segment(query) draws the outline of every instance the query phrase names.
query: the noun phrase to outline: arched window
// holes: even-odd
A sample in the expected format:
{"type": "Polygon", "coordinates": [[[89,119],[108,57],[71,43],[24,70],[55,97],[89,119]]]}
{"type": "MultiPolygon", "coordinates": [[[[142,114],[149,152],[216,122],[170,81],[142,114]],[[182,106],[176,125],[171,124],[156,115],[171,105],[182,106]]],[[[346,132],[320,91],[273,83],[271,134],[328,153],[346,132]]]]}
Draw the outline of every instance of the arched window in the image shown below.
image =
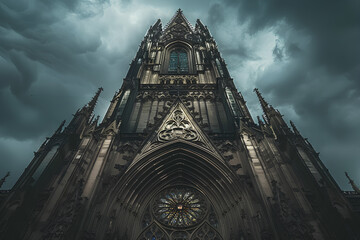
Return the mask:
{"type": "Polygon", "coordinates": [[[172,51],[171,51],[170,55],[168,72],[171,73],[186,73],[189,71],[188,60],[187,52],[183,49],[176,49],[172,51]]]}

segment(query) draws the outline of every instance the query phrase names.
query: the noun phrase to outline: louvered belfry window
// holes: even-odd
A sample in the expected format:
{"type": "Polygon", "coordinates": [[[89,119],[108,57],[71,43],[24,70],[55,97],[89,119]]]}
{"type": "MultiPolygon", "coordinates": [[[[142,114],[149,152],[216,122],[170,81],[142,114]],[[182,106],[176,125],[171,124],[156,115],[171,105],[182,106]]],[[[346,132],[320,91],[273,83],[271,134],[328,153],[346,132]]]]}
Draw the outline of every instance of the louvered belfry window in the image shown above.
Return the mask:
{"type": "Polygon", "coordinates": [[[189,69],[188,64],[188,57],[186,51],[183,49],[176,49],[172,51],[171,50],[170,57],[168,72],[171,73],[188,73],[189,69]]]}

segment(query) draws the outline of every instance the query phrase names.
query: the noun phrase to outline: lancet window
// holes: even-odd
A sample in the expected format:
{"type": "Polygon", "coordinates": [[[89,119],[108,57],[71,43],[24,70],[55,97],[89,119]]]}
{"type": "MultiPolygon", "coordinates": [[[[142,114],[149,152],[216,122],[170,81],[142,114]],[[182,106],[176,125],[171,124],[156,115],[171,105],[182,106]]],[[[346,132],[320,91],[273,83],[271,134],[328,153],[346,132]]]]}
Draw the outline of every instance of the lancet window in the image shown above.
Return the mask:
{"type": "Polygon", "coordinates": [[[183,49],[179,48],[172,51],[171,51],[170,55],[168,72],[171,73],[187,73],[189,70],[188,61],[188,57],[187,52],[183,49]]]}

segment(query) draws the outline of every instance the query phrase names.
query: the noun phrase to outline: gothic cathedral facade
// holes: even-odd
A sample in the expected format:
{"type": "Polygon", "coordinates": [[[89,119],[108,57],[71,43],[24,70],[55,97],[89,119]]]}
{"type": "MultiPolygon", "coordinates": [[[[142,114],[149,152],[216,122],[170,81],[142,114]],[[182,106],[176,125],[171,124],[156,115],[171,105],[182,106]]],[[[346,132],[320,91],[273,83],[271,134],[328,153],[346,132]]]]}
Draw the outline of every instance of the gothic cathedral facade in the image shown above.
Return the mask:
{"type": "Polygon", "coordinates": [[[290,129],[279,112],[266,102],[259,91],[255,89],[264,113],[263,118],[254,121],[241,94],[237,91],[213,38],[199,19],[193,28],[180,9],[163,29],[160,19],[150,28],[144,38],[119,91],[116,92],[101,124],[92,114],[102,89],[100,88],[92,100],[76,112],[71,122],[63,130],[64,122],[44,143],[35,154],[34,158],[15,185],[1,200],[0,239],[93,240],[241,240],[290,239],[316,240],[341,239],[359,239],[359,220],[352,208],[308,141],[303,138],[292,122],[290,129]]]}

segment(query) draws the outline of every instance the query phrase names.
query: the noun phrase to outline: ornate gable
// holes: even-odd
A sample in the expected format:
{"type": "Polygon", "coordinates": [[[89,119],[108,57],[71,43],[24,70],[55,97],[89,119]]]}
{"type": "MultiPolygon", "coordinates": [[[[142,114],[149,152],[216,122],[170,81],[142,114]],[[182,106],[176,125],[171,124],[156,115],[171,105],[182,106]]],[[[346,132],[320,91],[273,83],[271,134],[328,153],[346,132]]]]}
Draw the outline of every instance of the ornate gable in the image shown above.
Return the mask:
{"type": "Polygon", "coordinates": [[[174,16],[165,27],[163,37],[161,38],[166,41],[175,38],[181,38],[189,40],[195,40],[196,38],[194,34],[194,30],[193,28],[182,12],[180,8],[174,16]]]}
{"type": "Polygon", "coordinates": [[[160,148],[168,145],[174,142],[184,142],[189,144],[198,146],[200,148],[217,156],[223,162],[225,162],[221,156],[217,151],[210,139],[206,135],[197,124],[181,101],[175,103],[168,113],[163,119],[163,121],[159,128],[153,132],[148,139],[144,141],[144,146],[141,151],[135,158],[131,165],[135,164],[136,162],[144,156],[160,148]]]}

